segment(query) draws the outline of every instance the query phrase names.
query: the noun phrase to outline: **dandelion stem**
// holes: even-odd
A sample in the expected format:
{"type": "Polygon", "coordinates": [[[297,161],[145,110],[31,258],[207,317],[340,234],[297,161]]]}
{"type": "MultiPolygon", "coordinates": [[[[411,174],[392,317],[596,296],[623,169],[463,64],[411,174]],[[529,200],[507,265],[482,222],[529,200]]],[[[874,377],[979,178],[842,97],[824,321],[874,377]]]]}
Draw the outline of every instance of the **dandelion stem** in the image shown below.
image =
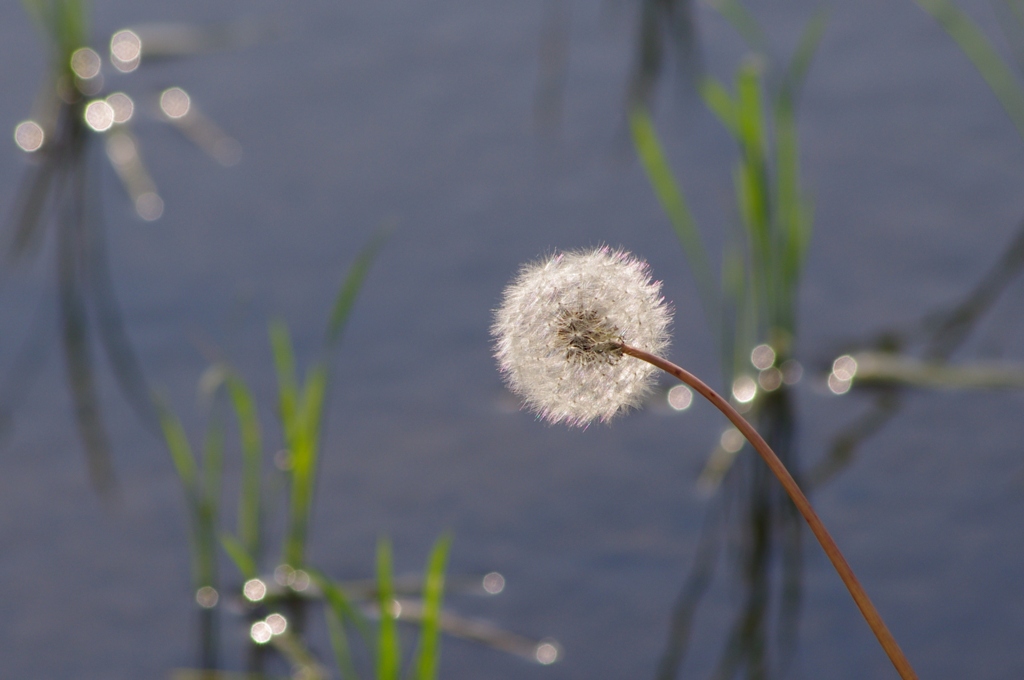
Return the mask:
{"type": "Polygon", "coordinates": [[[745,437],[766,462],[807,522],[881,645],[903,680],[917,680],[917,675],[826,528],[786,467],[767,443],[730,403],[696,376],[669,361],[658,356],[623,344],[621,348],[622,352],[651,364],[674,376],[701,394],[723,413],[745,437]]]}

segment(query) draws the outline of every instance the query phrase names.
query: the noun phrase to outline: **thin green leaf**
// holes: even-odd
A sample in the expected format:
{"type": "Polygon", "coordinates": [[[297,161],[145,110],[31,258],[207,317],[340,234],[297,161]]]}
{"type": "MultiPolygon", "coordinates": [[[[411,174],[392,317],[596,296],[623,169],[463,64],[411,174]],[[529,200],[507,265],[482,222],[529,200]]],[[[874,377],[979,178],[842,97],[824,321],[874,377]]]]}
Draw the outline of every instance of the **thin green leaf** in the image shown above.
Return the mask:
{"type": "Polygon", "coordinates": [[[919,6],[935,18],[949,35],[954,39],[985,80],[1018,130],[1019,135],[1024,139],[1024,93],[1012,72],[988,41],[984,34],[970,18],[960,10],[949,0],[915,0],[919,6]]]}
{"type": "Polygon", "coordinates": [[[261,548],[261,479],[263,460],[262,438],[254,396],[242,378],[233,371],[228,371],[226,385],[233,407],[241,439],[243,460],[238,522],[238,537],[250,555],[259,556],[261,548]]]}
{"type": "Polygon", "coordinates": [[[214,417],[209,425],[204,442],[204,452],[202,464],[203,482],[199,489],[200,496],[196,506],[196,535],[197,562],[196,583],[197,587],[208,586],[215,587],[217,580],[217,531],[216,527],[221,493],[221,485],[224,439],[224,431],[219,419],[214,417]]]}
{"type": "Polygon", "coordinates": [[[333,349],[339,341],[360,289],[368,273],[373,262],[389,238],[394,228],[394,224],[384,224],[366,246],[362,250],[349,270],[336,298],[329,321],[325,344],[327,350],[333,349]]]}
{"type": "Polygon", "coordinates": [[[253,557],[248,552],[242,542],[232,535],[225,532],[220,535],[220,542],[226,553],[244,578],[247,579],[257,578],[258,574],[257,566],[253,557]]]}
{"type": "Polygon", "coordinates": [[[377,652],[377,680],[398,680],[401,662],[400,648],[394,608],[392,556],[390,542],[386,539],[381,539],[378,543],[377,554],[378,605],[380,610],[380,619],[377,652]]]}
{"type": "Polygon", "coordinates": [[[704,76],[698,85],[699,94],[707,107],[719,120],[731,135],[738,138],[736,103],[724,85],[717,80],[710,76],[704,76]]]}
{"type": "Polygon", "coordinates": [[[368,646],[372,646],[372,632],[370,624],[360,611],[351,604],[345,593],[344,589],[330,579],[321,572],[315,569],[307,567],[306,571],[322,592],[329,606],[335,613],[340,621],[352,624],[364,639],[368,646]]]}
{"type": "Polygon", "coordinates": [[[197,464],[180,420],[158,397],[155,401],[166,444],[170,453],[175,469],[187,495],[194,501],[199,492],[197,464]]]}
{"type": "Polygon", "coordinates": [[[758,23],[742,4],[735,0],[709,0],[709,5],[723,16],[743,38],[747,45],[756,51],[763,53],[767,51],[768,41],[758,23]]]}
{"type": "Polygon", "coordinates": [[[653,123],[644,108],[637,106],[630,113],[630,124],[635,148],[657,197],[670,220],[692,269],[705,313],[710,323],[715,324],[718,297],[708,256],[685,198],[673,174],[656,133],[653,123]]]}
{"type": "Polygon", "coordinates": [[[284,430],[286,440],[289,446],[298,426],[296,415],[298,406],[298,388],[295,365],[295,359],[289,332],[287,327],[281,320],[276,320],[270,324],[270,337],[278,383],[280,416],[284,430]]]}
{"type": "Polygon", "coordinates": [[[328,630],[331,646],[335,656],[335,661],[342,680],[358,680],[358,675],[353,663],[346,632],[343,624],[334,609],[326,608],[325,613],[325,618],[328,630]]]}
{"type": "Polygon", "coordinates": [[[779,97],[780,103],[792,107],[794,104],[824,33],[827,24],[828,10],[822,7],[814,15],[805,28],[797,48],[786,70],[779,97]]]}
{"type": "Polygon", "coordinates": [[[209,425],[204,442],[204,451],[202,464],[203,470],[203,493],[206,498],[213,503],[214,510],[216,510],[216,501],[220,498],[223,467],[224,435],[224,429],[219,419],[214,417],[209,425]]]}
{"type": "Polygon", "coordinates": [[[440,655],[440,621],[442,610],[446,566],[452,540],[451,534],[445,534],[436,543],[429,558],[425,574],[424,601],[424,612],[421,629],[418,657],[416,662],[417,676],[418,680],[433,680],[437,677],[440,655]]]}

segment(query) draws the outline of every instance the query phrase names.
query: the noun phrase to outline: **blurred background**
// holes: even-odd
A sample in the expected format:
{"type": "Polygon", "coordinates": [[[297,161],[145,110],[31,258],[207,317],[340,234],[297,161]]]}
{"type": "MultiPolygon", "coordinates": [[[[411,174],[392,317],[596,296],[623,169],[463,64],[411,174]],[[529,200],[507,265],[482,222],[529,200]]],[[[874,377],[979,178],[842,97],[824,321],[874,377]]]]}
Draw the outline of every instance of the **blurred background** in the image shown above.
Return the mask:
{"type": "MultiPolygon", "coordinates": [[[[396,225],[361,288],[336,358],[309,547],[309,561],[338,579],[370,576],[378,536],[391,537],[397,572],[418,572],[438,534],[453,530],[450,574],[502,572],[508,585],[498,598],[450,596],[452,607],[532,638],[558,640],[562,657],[548,667],[461,640],[443,640],[441,678],[773,677],[853,679],[896,676],[819,547],[804,535],[797,613],[766,617],[764,662],[727,662],[749,602],[741,565],[742,533],[716,517],[737,507],[696,481],[723,432],[723,418],[705,403],[677,413],[659,396],[640,412],[580,431],[541,423],[506,392],[490,355],[489,324],[503,288],[522,263],[557,249],[610,244],[646,257],[676,310],[671,359],[728,392],[715,334],[703,315],[692,272],[633,148],[628,118],[650,4],[635,0],[288,2],[97,2],[89,5],[91,44],[104,59],[104,92],[126,91],[136,103],[131,130],[164,208],[156,221],[140,218],[99,145],[87,154],[90,202],[104,224],[111,289],[141,370],[199,442],[206,420],[196,389],[214,348],[245,376],[257,399],[269,451],[279,446],[268,320],[288,323],[301,366],[315,357],[335,294],[355,256],[383,223],[396,225]],[[146,62],[129,74],[110,68],[108,44],[115,30],[156,23],[246,28],[191,57],[146,62]],[[227,168],[191,143],[159,112],[160,93],[175,86],[241,150],[227,168]],[[680,591],[692,581],[708,525],[723,528],[694,616],[685,657],[670,674],[664,667],[680,591]],[[794,625],[797,643],[777,642],[794,625]]],[[[940,25],[912,0],[833,4],[798,106],[803,188],[814,204],[814,227],[797,299],[799,334],[790,353],[804,368],[793,395],[795,456],[807,471],[828,458],[837,438],[874,410],[886,387],[835,394],[826,383],[835,357],[897,337],[936,311],[954,308],[999,268],[1024,218],[1024,142],[984,79],[940,25]]],[[[0,446],[0,648],[10,677],[140,678],[195,665],[196,640],[185,506],[167,449],[118,390],[113,363],[94,346],[96,397],[107,432],[116,493],[98,492],[90,477],[66,376],[54,232],[49,231],[33,257],[7,258],[0,283],[0,375],[4,410],[0,446]]],[[[898,392],[901,409],[856,447],[851,458],[812,492],[816,507],[922,678],[1021,678],[1024,452],[1019,389],[969,389],[941,381],[898,392]]],[[[702,69],[727,83],[750,48],[720,12],[697,1],[661,4],[692,20],[692,33],[665,38],[663,69],[646,95],[661,142],[711,251],[719,251],[734,221],[734,141],[693,92],[694,73],[702,69]]],[[[46,40],[20,4],[0,6],[5,95],[0,101],[0,126],[10,131],[32,115],[51,68],[46,40]]],[[[1021,360],[1024,290],[1008,280],[947,359],[963,366],[1021,360]]],[[[818,2],[747,2],[781,62],[789,59],[818,2]]],[[[35,159],[9,137],[0,154],[0,200],[10,233],[35,159]]],[[[988,2],[959,2],[1009,61],[1013,53],[988,2]]],[[[224,645],[237,651],[249,633],[243,618],[222,615],[224,645]]],[[[781,556],[762,565],[773,580],[783,568],[781,556]]]]}

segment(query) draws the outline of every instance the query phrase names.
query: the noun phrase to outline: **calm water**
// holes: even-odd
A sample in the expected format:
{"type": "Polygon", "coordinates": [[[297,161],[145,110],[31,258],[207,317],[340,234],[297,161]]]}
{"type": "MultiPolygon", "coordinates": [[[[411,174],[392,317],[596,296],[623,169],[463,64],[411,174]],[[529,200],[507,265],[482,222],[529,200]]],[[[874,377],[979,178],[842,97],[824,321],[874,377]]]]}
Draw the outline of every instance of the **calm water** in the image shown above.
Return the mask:
{"type": "MultiPolygon", "coordinates": [[[[203,421],[194,396],[205,342],[219,345],[251,379],[270,423],[273,382],[265,325],[275,315],[290,322],[301,357],[311,358],[344,268],[382,219],[400,224],[359,299],[337,368],[312,549],[314,563],[342,578],[369,574],[377,535],[392,536],[400,569],[418,570],[435,535],[454,529],[453,572],[503,571],[510,585],[498,599],[453,601],[459,610],[564,645],[564,662],[546,668],[455,641],[443,647],[443,676],[455,678],[651,678],[664,642],[671,603],[688,572],[706,503],[694,490],[695,475],[723,427],[720,417],[702,404],[679,416],[654,408],[581,433],[547,426],[516,410],[488,356],[489,313],[518,264],[552,248],[619,243],[648,258],[677,309],[673,358],[715,382],[718,363],[681,252],[625,142],[622,108],[637,11],[632,2],[573,3],[561,125],[544,131],[534,125],[539,43],[548,1],[380,2],[93,3],[95,36],[146,21],[214,22],[244,16],[279,17],[285,36],[256,48],[148,66],[132,76],[108,76],[142,103],[165,86],[179,85],[244,146],[242,164],[221,169],[168,128],[143,117],[135,130],[168,208],[156,224],[135,219],[114,176],[98,158],[114,273],[128,328],[148,372],[199,438],[203,421]]],[[[801,109],[806,180],[817,204],[816,230],[801,302],[800,357],[811,370],[823,366],[844,343],[911,320],[965,292],[997,258],[1024,212],[1024,145],[977,74],[938,27],[909,0],[868,1],[835,6],[801,109]]],[[[139,426],[104,371],[102,387],[124,499],[119,509],[105,510],[90,489],[72,422],[51,310],[47,366],[19,405],[2,448],[0,484],[0,649],[10,677],[155,678],[195,660],[183,503],[165,449],[139,426]]],[[[923,678],[1022,678],[1024,463],[1019,393],[912,394],[901,416],[863,447],[855,463],[814,497],[820,512],[923,678]]],[[[790,677],[856,679],[894,674],[818,547],[808,543],[800,649],[790,677]]],[[[699,108],[671,86],[660,93],[659,121],[702,225],[713,230],[729,219],[731,148],[722,130],[699,108]]],[[[0,129],[26,118],[45,66],[41,46],[17,2],[0,7],[5,96],[0,101],[0,129]]],[[[8,367],[38,308],[53,310],[51,261],[46,257],[6,280],[0,292],[0,360],[8,367]]],[[[865,396],[830,397],[813,374],[799,387],[800,447],[806,461],[817,460],[836,431],[868,407],[865,396]]],[[[723,569],[702,608],[684,677],[707,677],[740,600],[723,569]]],[[[1022,289],[1014,286],[958,356],[1020,358],[1022,289]]],[[[732,31],[703,8],[698,12],[707,63],[716,74],[730,74],[741,51],[732,31]]],[[[814,4],[757,2],[755,9],[786,54],[814,4]]],[[[9,141],[0,157],[0,203],[9,206],[25,161],[9,141]]],[[[993,29],[987,4],[975,1],[970,7],[993,29]]]]}

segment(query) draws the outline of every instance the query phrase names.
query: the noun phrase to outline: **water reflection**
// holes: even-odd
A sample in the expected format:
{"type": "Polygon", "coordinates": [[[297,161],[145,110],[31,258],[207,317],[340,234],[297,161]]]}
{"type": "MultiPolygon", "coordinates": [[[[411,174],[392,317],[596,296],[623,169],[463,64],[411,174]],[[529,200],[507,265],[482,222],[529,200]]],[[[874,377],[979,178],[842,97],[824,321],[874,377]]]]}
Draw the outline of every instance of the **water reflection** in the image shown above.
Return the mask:
{"type": "MultiPolygon", "coordinates": [[[[884,375],[879,371],[869,383],[873,397],[872,407],[844,428],[833,438],[827,454],[809,471],[808,479],[812,487],[826,483],[852,462],[859,446],[890,422],[902,408],[908,387],[952,387],[967,388],[1020,387],[1012,381],[1019,376],[1019,370],[1006,371],[1006,365],[995,369],[1001,378],[1010,380],[999,385],[992,381],[992,367],[984,365],[952,367],[949,363],[954,353],[960,348],[1006,290],[1024,271],[1024,221],[997,261],[963,297],[946,308],[931,313],[904,329],[889,329],[862,343],[851,355],[863,356],[868,352],[876,366],[886,360],[891,367],[884,375]]],[[[835,371],[828,377],[831,390],[835,371]]]]}
{"type": "MultiPolygon", "coordinates": [[[[58,56],[34,117],[15,126],[14,143],[36,161],[26,170],[10,219],[7,256],[10,263],[36,254],[46,240],[43,236],[52,222],[57,273],[57,290],[61,348],[79,436],[85,450],[91,482],[101,492],[114,489],[108,438],[102,416],[94,365],[95,343],[106,351],[118,389],[149,431],[160,432],[148,385],[125,330],[109,273],[98,192],[88,161],[96,140],[104,138],[107,155],[141,219],[154,222],[164,214],[164,203],[141,159],[137,143],[129,127],[135,116],[134,100],[124,92],[114,92],[104,97],[103,59],[80,30],[87,22],[79,3],[65,3],[37,16],[58,56]]],[[[139,32],[125,29],[114,34],[110,41],[110,61],[119,72],[134,71],[147,50],[139,32]]],[[[7,370],[0,399],[0,413],[9,414],[42,365],[42,361],[17,362],[7,370]]],[[[185,135],[222,164],[235,163],[241,154],[239,144],[206,121],[206,135],[185,135]]],[[[47,344],[34,334],[26,339],[18,358],[35,355],[47,344]]]]}

